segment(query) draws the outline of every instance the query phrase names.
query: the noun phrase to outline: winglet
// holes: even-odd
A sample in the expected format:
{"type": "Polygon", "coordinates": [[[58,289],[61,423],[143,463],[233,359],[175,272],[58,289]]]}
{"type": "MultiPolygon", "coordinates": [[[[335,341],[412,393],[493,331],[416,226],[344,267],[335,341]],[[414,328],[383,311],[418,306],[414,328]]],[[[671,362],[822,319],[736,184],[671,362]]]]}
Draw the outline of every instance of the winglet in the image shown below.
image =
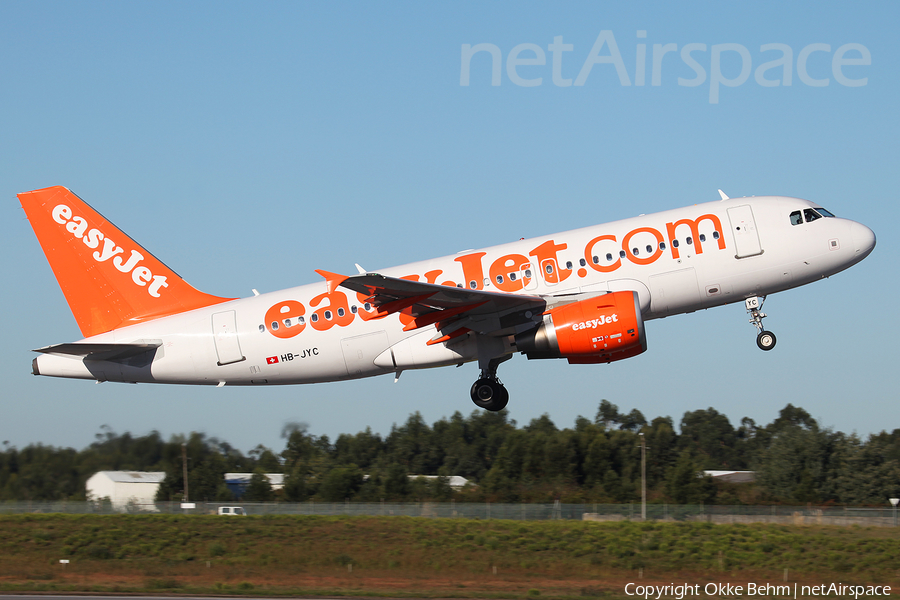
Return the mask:
{"type": "Polygon", "coordinates": [[[348,278],[348,276],[337,274],[322,270],[316,270],[314,271],[326,280],[327,291],[331,293],[342,283],[348,278]]]}
{"type": "Polygon", "coordinates": [[[718,189],[719,195],[720,193],[721,200],[726,200],[731,199],[720,189],[718,189]]]}

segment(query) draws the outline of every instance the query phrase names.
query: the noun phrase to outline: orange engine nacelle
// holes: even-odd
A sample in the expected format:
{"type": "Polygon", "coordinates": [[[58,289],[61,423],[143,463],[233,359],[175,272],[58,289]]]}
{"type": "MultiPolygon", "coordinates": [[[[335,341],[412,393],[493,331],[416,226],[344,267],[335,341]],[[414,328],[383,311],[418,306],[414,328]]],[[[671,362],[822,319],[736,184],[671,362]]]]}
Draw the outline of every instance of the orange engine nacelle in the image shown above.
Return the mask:
{"type": "Polygon", "coordinates": [[[646,351],[647,345],[640,309],[638,294],[632,291],[619,291],[550,309],[544,316],[543,322],[535,329],[519,334],[515,338],[517,349],[530,359],[553,358],[567,358],[570,364],[606,363],[632,357],[646,351]]]}

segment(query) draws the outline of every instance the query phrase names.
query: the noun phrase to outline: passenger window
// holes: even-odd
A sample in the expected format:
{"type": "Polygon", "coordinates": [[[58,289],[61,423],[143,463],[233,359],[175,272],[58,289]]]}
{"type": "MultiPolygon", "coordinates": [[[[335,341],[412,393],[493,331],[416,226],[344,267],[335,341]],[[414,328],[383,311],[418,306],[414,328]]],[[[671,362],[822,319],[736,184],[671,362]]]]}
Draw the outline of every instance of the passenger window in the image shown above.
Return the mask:
{"type": "Polygon", "coordinates": [[[653,248],[651,245],[647,245],[646,248],[646,250],[648,254],[652,254],[653,250],[653,248]]]}
{"type": "Polygon", "coordinates": [[[673,248],[677,248],[679,247],[679,243],[677,239],[676,240],[672,240],[672,246],[673,248]]]}
{"type": "Polygon", "coordinates": [[[587,266],[586,265],[586,260],[583,258],[579,260],[579,263],[581,267],[587,266]]]}
{"type": "MultiPolygon", "coordinates": [[[[613,256],[611,253],[607,253],[606,258],[606,260],[610,262],[613,260],[613,256]]],[[[594,262],[598,262],[600,261],[596,261],[594,262]]]]}
{"type": "Polygon", "coordinates": [[[664,242],[660,242],[659,245],[660,250],[664,251],[666,249],[666,245],[664,242]]]}
{"type": "Polygon", "coordinates": [[[338,316],[341,317],[345,316],[345,311],[343,307],[339,307],[337,311],[338,316]]]}
{"type": "Polygon", "coordinates": [[[350,310],[352,311],[350,312],[357,315],[358,309],[356,305],[352,305],[350,310]]]}
{"type": "Polygon", "coordinates": [[[553,274],[554,269],[552,263],[547,263],[545,267],[545,272],[549,275],[553,274]]]}
{"type": "Polygon", "coordinates": [[[622,249],[619,253],[620,258],[625,258],[626,256],[626,252],[623,250],[622,249]]]}
{"type": "Polygon", "coordinates": [[[305,324],[305,318],[302,316],[301,315],[298,319],[298,323],[301,325],[305,324]]]}
{"type": "Polygon", "coordinates": [[[573,264],[571,261],[567,261],[566,264],[566,269],[571,270],[573,266],[573,264]]]}
{"type": "Polygon", "coordinates": [[[332,313],[330,310],[326,310],[324,313],[324,315],[325,319],[330,321],[332,318],[332,313]]]}
{"type": "Polygon", "coordinates": [[[634,256],[638,256],[639,254],[639,250],[638,248],[634,248],[633,247],[632,252],[634,256]]]}
{"type": "Polygon", "coordinates": [[[290,328],[292,324],[290,319],[288,318],[283,321],[285,327],[290,328]]]}
{"type": "Polygon", "coordinates": [[[496,280],[498,284],[502,284],[504,280],[503,276],[501,275],[497,275],[496,278],[496,280]]]}
{"type": "Polygon", "coordinates": [[[820,218],[822,217],[814,210],[809,208],[804,210],[804,217],[806,222],[808,223],[820,218]]]}
{"type": "Polygon", "coordinates": [[[716,241],[717,240],[720,238],[720,235],[718,231],[714,231],[713,233],[713,237],[716,241]]]}
{"type": "Polygon", "coordinates": [[[688,245],[692,245],[692,239],[690,236],[686,238],[686,242],[688,245]]]}
{"type": "MultiPolygon", "coordinates": [[[[595,255],[595,256],[592,257],[592,260],[594,264],[599,264],[599,257],[595,255]]],[[[607,260],[611,260],[611,255],[608,254],[607,257],[608,257],[607,260]]]]}
{"type": "Polygon", "coordinates": [[[367,302],[364,305],[364,309],[367,311],[371,311],[372,309],[371,303],[367,302]]]}
{"type": "Polygon", "coordinates": [[[526,269],[525,272],[525,277],[530,278],[532,277],[532,273],[531,269],[526,269]]]}
{"type": "Polygon", "coordinates": [[[514,273],[508,273],[509,280],[511,281],[515,281],[516,279],[516,273],[512,272],[514,273]]]}
{"type": "Polygon", "coordinates": [[[277,321],[273,321],[271,324],[271,328],[273,331],[279,329],[279,325],[277,321]]]}
{"type": "Polygon", "coordinates": [[[792,225],[798,225],[803,223],[800,211],[795,211],[790,214],[790,221],[792,225]]]}
{"type": "MultiPolygon", "coordinates": [[[[471,289],[477,289],[477,283],[475,280],[471,280],[469,283],[470,290],[471,289]]],[[[526,270],[526,275],[528,275],[528,273],[526,270]]]]}
{"type": "Polygon", "coordinates": [[[264,333],[265,332],[265,328],[264,324],[261,324],[260,323],[259,328],[260,333],[264,333]]]}
{"type": "Polygon", "coordinates": [[[706,241],[706,237],[705,234],[700,234],[699,239],[700,242],[704,242],[706,241]]]}
{"type": "Polygon", "coordinates": [[[315,313],[311,315],[311,321],[314,322],[314,323],[318,321],[318,314],[315,313]]]}

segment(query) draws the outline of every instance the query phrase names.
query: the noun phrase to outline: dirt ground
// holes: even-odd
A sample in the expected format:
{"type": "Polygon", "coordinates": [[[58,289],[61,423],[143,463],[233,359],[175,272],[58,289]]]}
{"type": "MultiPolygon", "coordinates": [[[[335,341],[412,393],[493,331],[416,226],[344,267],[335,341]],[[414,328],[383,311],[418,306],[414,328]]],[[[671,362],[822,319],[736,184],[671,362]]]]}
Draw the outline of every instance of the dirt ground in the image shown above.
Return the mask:
{"type": "MultiPolygon", "coordinates": [[[[541,597],[611,597],[634,598],[625,593],[626,584],[665,586],[675,584],[699,585],[700,598],[726,597],[716,593],[705,593],[705,586],[710,583],[744,585],[752,581],[758,585],[789,585],[793,590],[794,580],[751,573],[733,573],[711,578],[709,574],[683,572],[654,577],[639,573],[610,573],[601,577],[585,577],[551,578],[539,576],[492,574],[473,575],[468,577],[424,575],[408,572],[394,574],[355,572],[321,574],[301,572],[276,576],[257,574],[243,570],[227,572],[211,568],[207,573],[149,572],[145,574],[105,572],[100,570],[86,572],[73,568],[61,567],[27,573],[0,576],[0,582],[5,590],[40,591],[148,592],[178,595],[199,593],[219,595],[287,595],[413,597],[449,598],[454,597],[528,598],[541,597]]],[[[852,573],[833,577],[834,582],[852,583],[852,573]]],[[[832,582],[803,578],[799,584],[816,585],[832,582]]],[[[900,574],[891,581],[878,584],[900,587],[900,574]]],[[[664,593],[663,598],[675,596],[664,593]]]]}

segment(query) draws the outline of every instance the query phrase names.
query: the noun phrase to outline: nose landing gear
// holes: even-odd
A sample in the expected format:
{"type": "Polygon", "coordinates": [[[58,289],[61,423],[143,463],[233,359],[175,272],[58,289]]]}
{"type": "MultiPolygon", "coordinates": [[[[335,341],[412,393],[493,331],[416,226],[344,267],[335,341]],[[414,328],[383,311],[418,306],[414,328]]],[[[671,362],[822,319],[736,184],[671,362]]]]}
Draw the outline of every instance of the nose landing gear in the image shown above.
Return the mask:
{"type": "Polygon", "coordinates": [[[496,412],[506,407],[509,399],[509,393],[497,377],[497,367],[504,361],[510,359],[511,355],[491,359],[482,369],[480,378],[474,383],[471,389],[471,399],[479,407],[489,411],[496,412]]]}
{"type": "Polygon", "coordinates": [[[758,332],[757,341],[757,345],[761,350],[768,351],[775,347],[777,339],[773,333],[764,329],[762,320],[768,315],[760,311],[765,300],[765,296],[747,298],[745,301],[746,308],[751,317],[749,322],[757,328],[758,332]]]}

